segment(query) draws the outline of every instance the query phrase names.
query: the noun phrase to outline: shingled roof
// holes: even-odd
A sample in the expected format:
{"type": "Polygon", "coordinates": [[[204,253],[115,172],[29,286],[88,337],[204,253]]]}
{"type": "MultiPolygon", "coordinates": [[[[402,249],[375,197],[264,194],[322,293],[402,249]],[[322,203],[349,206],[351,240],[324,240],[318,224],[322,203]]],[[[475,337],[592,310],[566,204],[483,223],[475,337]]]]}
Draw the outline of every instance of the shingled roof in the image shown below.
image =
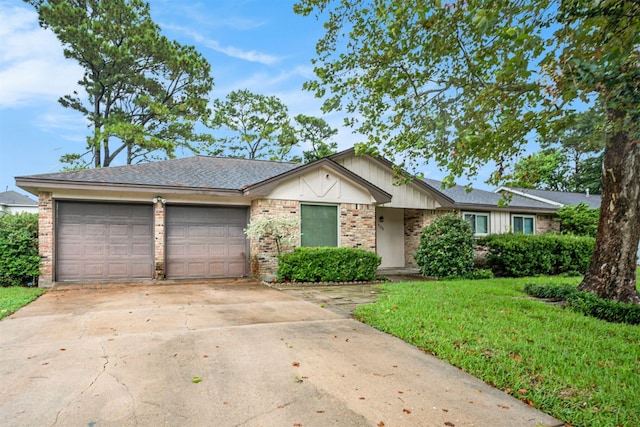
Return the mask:
{"type": "Polygon", "coordinates": [[[442,188],[442,182],[437,180],[424,178],[424,182],[431,187],[453,200],[456,206],[462,208],[478,208],[482,207],[489,208],[497,208],[503,204],[510,210],[518,209],[519,210],[533,209],[538,210],[553,211],[557,210],[557,207],[547,203],[513,194],[509,200],[505,199],[502,194],[484,190],[474,189],[468,192],[465,186],[456,185],[450,188],[442,188]]]}
{"type": "Polygon", "coordinates": [[[26,196],[20,194],[14,191],[6,191],[4,192],[0,192],[0,205],[9,206],[37,206],[39,203],[26,196]]]}
{"type": "Polygon", "coordinates": [[[132,185],[162,187],[175,187],[199,189],[241,190],[246,187],[292,170],[300,166],[300,164],[255,160],[197,156],[193,157],[132,165],[33,175],[17,177],[17,181],[27,181],[81,183],[121,185],[132,185]]]}
{"type": "Polygon", "coordinates": [[[556,204],[560,207],[565,206],[574,206],[583,203],[587,204],[591,209],[599,208],[601,203],[601,196],[582,193],[553,191],[512,187],[500,187],[497,191],[506,191],[514,194],[532,199],[543,200],[556,204]]]}

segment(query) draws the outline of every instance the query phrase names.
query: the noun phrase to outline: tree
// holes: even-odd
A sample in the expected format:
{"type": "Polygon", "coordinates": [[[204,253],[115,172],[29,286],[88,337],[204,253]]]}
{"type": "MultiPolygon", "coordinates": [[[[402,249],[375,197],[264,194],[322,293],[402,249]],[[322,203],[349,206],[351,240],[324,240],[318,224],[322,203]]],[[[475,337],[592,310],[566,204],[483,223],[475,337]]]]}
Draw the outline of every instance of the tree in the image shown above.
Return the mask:
{"type": "Polygon", "coordinates": [[[195,123],[207,117],[207,96],[213,84],[208,63],[195,49],[172,42],[160,34],[160,28],[152,21],[148,4],[141,0],[25,0],[37,9],[41,26],[52,30],[63,45],[65,57],[76,60],[85,71],[79,84],[87,93],[81,94],[75,92],[60,99],[62,105],[82,113],[91,125],[92,135],[87,138],[87,152],[64,155],[61,160],[75,167],[85,167],[91,164],[95,167],[108,167],[120,153],[125,152],[127,164],[147,159],[154,153],[163,153],[171,158],[176,146],[190,147],[191,142],[207,138],[194,132],[195,123]],[[85,155],[92,158],[85,161],[85,155]]]}
{"type": "Polygon", "coordinates": [[[567,173],[569,169],[567,165],[567,156],[559,150],[554,148],[550,148],[532,154],[519,160],[514,166],[513,176],[512,180],[506,185],[524,188],[535,188],[554,191],[568,191],[570,185],[567,181],[567,173]]]}
{"type": "Polygon", "coordinates": [[[603,111],[606,118],[602,206],[594,256],[580,288],[610,299],[640,303],[635,286],[635,263],[640,231],[640,2],[629,0],[594,1],[586,0],[523,0],[413,1],[301,0],[294,7],[295,13],[327,16],[325,36],[316,44],[315,79],[304,86],[325,99],[324,111],[345,110],[349,123],[368,139],[357,147],[358,152],[397,154],[405,160],[400,166],[431,159],[450,171],[446,183],[461,175],[472,176],[489,161],[496,165],[489,182],[497,185],[510,161],[533,137],[543,141],[558,121],[585,103],[603,111]]]}
{"type": "Polygon", "coordinates": [[[307,163],[335,154],[337,149],[337,143],[330,139],[337,134],[338,130],[330,126],[324,119],[315,117],[299,114],[294,117],[296,125],[296,131],[299,143],[306,143],[311,146],[311,150],[303,151],[304,162],[307,163]]]}
{"type": "Polygon", "coordinates": [[[293,147],[297,145],[297,139],[290,123],[287,106],[274,96],[267,96],[253,93],[246,89],[234,91],[228,94],[225,100],[214,99],[213,116],[210,124],[211,128],[225,130],[225,135],[213,139],[207,150],[209,154],[217,156],[224,154],[251,159],[287,160],[291,158],[290,154],[293,147]]]}

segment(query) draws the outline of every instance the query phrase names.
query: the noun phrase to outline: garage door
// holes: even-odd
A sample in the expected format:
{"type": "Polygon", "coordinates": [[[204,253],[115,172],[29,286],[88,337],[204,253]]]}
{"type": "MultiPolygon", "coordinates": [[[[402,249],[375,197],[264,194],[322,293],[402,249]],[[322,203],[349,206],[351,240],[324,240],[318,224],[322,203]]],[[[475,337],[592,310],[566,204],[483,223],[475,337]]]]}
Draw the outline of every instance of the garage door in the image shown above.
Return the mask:
{"type": "Polygon", "coordinates": [[[152,279],[153,269],[153,218],[151,205],[65,202],[57,202],[56,242],[56,280],[61,281],[144,279],[152,279]]]}
{"type": "Polygon", "coordinates": [[[167,206],[166,217],[167,238],[166,273],[168,278],[198,278],[237,277],[246,276],[248,271],[247,248],[247,240],[243,230],[247,224],[247,208],[241,207],[167,206]]]}

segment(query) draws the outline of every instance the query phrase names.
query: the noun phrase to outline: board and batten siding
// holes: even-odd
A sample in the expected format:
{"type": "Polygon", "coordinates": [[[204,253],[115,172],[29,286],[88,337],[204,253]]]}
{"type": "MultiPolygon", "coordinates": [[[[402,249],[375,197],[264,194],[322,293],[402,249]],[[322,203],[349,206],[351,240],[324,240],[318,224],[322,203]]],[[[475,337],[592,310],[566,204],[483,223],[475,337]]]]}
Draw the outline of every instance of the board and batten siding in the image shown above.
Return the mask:
{"type": "Polygon", "coordinates": [[[511,216],[509,212],[496,211],[492,211],[490,214],[490,234],[501,234],[510,232],[511,228],[511,216]]]}
{"type": "Polygon", "coordinates": [[[377,163],[366,157],[353,156],[337,160],[340,165],[351,171],[385,191],[393,195],[391,202],[383,205],[386,207],[403,208],[424,209],[435,209],[441,206],[431,196],[414,184],[394,185],[393,171],[377,163]]]}

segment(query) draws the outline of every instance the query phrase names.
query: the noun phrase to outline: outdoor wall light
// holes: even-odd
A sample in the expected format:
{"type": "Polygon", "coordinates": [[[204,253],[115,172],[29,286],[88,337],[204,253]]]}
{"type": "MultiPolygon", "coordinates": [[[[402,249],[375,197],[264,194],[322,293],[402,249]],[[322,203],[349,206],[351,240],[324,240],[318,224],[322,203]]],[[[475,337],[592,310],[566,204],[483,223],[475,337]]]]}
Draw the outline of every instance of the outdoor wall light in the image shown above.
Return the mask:
{"type": "Polygon", "coordinates": [[[382,223],[384,222],[384,216],[380,216],[379,218],[379,222],[382,223]]]}
{"type": "Polygon", "coordinates": [[[164,205],[165,203],[166,205],[166,199],[165,199],[160,196],[156,196],[158,197],[153,198],[153,200],[152,200],[154,204],[160,202],[164,205]]]}

